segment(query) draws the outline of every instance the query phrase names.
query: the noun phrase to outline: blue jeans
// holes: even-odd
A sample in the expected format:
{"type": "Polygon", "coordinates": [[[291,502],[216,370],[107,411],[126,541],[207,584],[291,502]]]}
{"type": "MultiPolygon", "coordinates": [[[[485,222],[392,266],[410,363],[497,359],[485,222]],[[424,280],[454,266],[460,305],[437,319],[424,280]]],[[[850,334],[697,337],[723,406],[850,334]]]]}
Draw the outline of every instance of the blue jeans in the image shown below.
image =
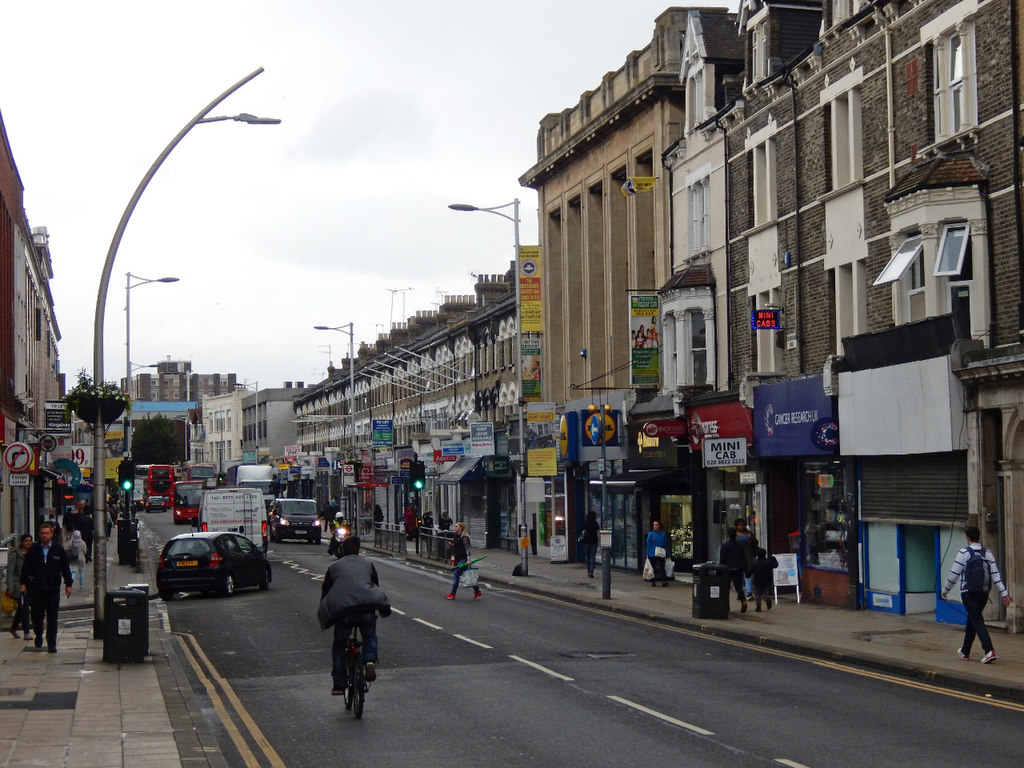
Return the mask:
{"type": "MultiPolygon", "coordinates": [[[[461,560],[455,567],[453,574],[452,585],[451,584],[450,594],[456,595],[460,584],[460,578],[465,569],[465,568],[459,566],[465,566],[467,562],[466,560],[461,560]]],[[[479,588],[474,588],[475,594],[480,592],[479,588]]]]}
{"type": "Polygon", "coordinates": [[[596,556],[598,548],[598,544],[584,544],[585,557],[585,561],[588,574],[593,575],[596,564],[596,556]]]}
{"type": "Polygon", "coordinates": [[[969,654],[976,635],[982,646],[983,650],[987,653],[994,650],[989,634],[982,615],[989,598],[988,593],[972,592],[961,592],[961,601],[967,613],[967,620],[963,642],[961,649],[965,655],[969,654]]]}
{"type": "Polygon", "coordinates": [[[336,687],[344,687],[347,683],[347,675],[346,662],[348,637],[352,626],[359,627],[363,643],[362,648],[364,662],[377,662],[378,645],[376,631],[377,614],[371,612],[346,616],[337,620],[334,626],[334,640],[332,646],[332,674],[333,682],[336,687]]]}

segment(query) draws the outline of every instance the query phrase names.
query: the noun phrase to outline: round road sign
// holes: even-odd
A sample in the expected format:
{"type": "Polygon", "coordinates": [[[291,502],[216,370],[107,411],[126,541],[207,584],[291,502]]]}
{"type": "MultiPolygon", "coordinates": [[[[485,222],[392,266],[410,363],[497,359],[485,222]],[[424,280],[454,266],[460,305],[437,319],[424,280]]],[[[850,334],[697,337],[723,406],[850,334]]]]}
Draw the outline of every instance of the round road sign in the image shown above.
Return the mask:
{"type": "Polygon", "coordinates": [[[18,473],[24,472],[31,467],[34,455],[33,450],[28,444],[21,442],[15,442],[5,448],[4,457],[4,462],[10,471],[18,473]]]}
{"type": "Polygon", "coordinates": [[[57,438],[49,434],[45,434],[40,441],[40,446],[44,452],[52,452],[57,446],[57,438]]]}

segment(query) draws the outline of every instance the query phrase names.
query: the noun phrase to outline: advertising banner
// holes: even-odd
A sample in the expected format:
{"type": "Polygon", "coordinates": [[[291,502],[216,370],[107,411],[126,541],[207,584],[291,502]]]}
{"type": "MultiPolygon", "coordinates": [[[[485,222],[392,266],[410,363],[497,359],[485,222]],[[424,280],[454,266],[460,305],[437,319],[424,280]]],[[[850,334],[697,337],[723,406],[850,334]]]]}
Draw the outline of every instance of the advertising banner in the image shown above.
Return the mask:
{"type": "Polygon", "coordinates": [[[387,419],[372,419],[371,445],[375,448],[390,448],[393,444],[394,433],[393,420],[387,419]]]}
{"type": "Polygon", "coordinates": [[[659,298],[657,294],[633,294],[629,296],[630,346],[631,363],[630,370],[630,385],[634,387],[660,386],[660,333],[658,329],[659,315],[659,298]]]}
{"type": "Polygon", "coordinates": [[[825,395],[822,377],[818,375],[789,381],[760,385],[754,388],[754,408],[753,412],[755,449],[758,456],[799,456],[837,453],[839,448],[839,426],[833,397],[825,395]]]}
{"type": "Polygon", "coordinates": [[[480,457],[495,454],[494,427],[493,422],[475,422],[470,425],[471,456],[480,457]]]}
{"type": "Polygon", "coordinates": [[[539,333],[543,331],[542,315],[541,292],[540,247],[521,245],[519,249],[520,312],[520,328],[523,333],[539,333]]]}
{"type": "Polygon", "coordinates": [[[540,338],[523,338],[521,347],[523,379],[521,389],[525,402],[539,402],[541,398],[542,372],[541,353],[542,347],[540,338]]]}

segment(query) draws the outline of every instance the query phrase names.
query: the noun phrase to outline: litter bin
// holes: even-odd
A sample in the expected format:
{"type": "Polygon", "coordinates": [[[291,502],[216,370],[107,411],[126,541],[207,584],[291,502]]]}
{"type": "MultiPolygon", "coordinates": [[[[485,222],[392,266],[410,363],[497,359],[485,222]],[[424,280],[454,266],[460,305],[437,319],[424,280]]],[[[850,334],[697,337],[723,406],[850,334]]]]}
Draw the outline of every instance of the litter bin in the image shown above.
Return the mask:
{"type": "Polygon", "coordinates": [[[133,566],[137,565],[138,549],[138,520],[134,518],[121,518],[117,520],[118,538],[117,548],[119,565],[128,565],[133,566]]]}
{"type": "Polygon", "coordinates": [[[730,582],[728,568],[722,564],[709,562],[693,566],[693,586],[692,617],[703,619],[727,619],[729,612],[729,588],[730,582]]]}
{"type": "Polygon", "coordinates": [[[142,663],[149,650],[149,584],[136,584],[107,591],[105,605],[103,661],[117,663],[142,663]]]}

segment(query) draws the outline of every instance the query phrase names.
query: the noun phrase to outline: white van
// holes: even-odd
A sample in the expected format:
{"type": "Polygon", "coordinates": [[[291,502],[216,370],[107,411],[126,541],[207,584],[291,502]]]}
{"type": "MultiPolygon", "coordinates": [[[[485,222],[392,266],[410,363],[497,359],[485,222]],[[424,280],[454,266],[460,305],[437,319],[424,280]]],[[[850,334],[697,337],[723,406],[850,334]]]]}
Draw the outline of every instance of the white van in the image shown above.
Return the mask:
{"type": "Polygon", "coordinates": [[[242,534],[248,538],[264,551],[267,551],[267,517],[261,490],[254,488],[224,488],[205,491],[202,497],[198,519],[199,531],[224,531],[242,534]]]}

